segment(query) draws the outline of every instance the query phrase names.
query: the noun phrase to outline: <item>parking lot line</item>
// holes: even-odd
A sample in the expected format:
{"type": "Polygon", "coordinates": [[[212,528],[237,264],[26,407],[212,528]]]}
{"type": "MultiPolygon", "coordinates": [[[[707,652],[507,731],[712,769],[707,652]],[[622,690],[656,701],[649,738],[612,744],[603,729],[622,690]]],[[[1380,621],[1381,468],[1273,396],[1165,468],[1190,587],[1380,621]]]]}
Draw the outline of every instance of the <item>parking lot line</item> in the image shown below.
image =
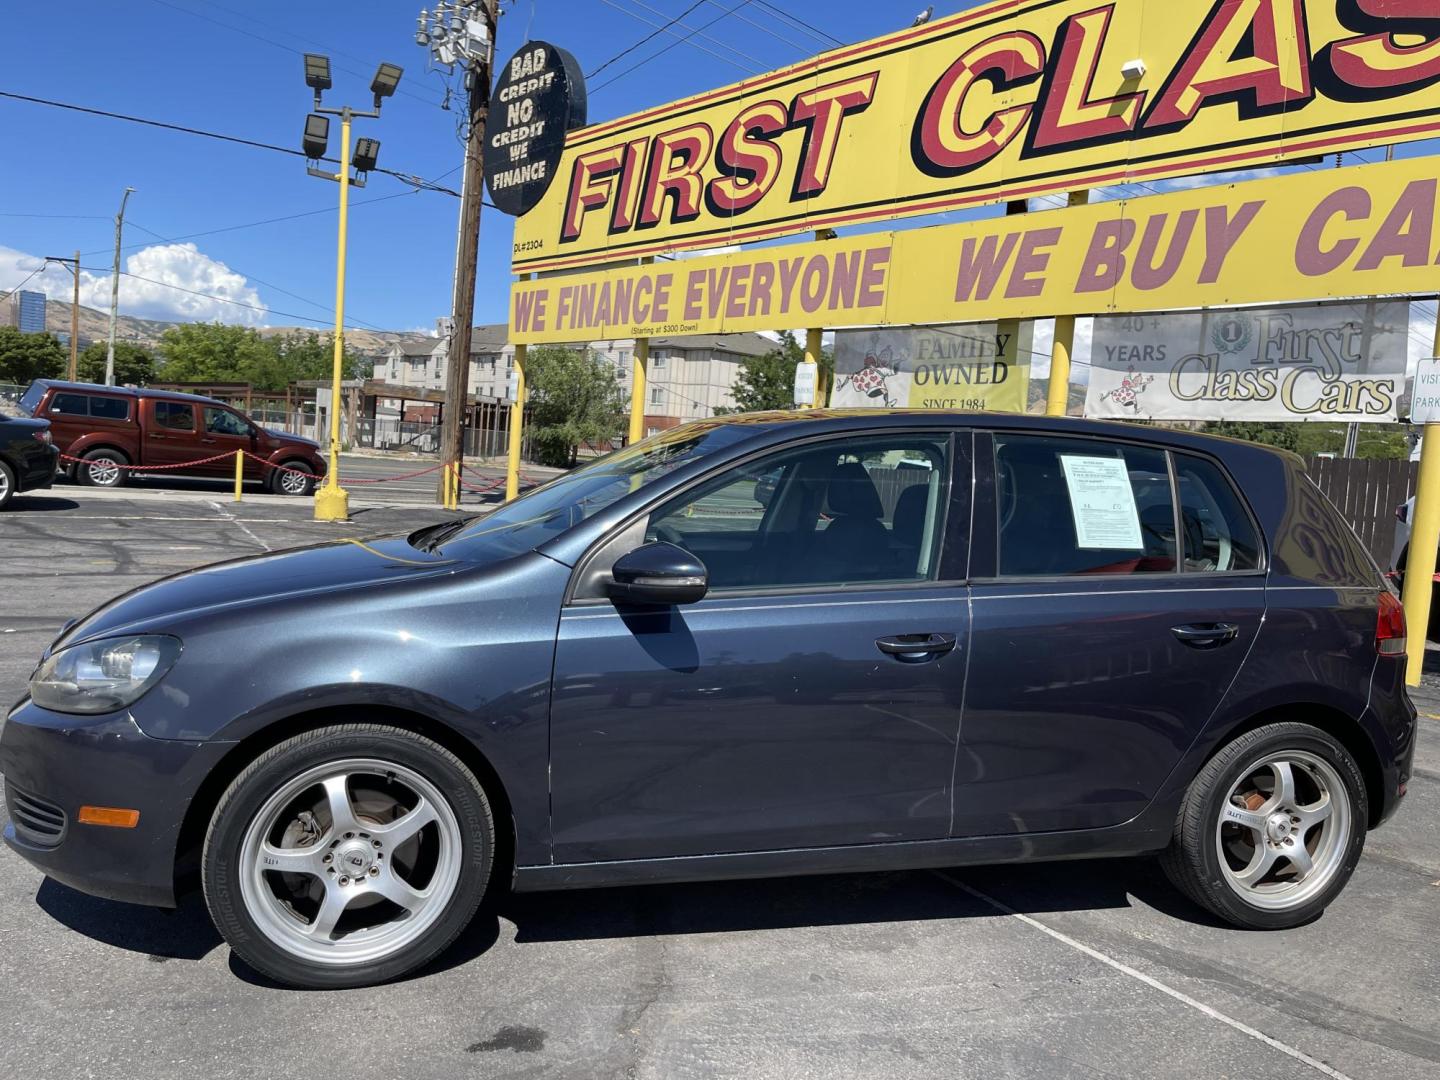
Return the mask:
{"type": "Polygon", "coordinates": [[[1010,907],[994,897],[959,880],[944,871],[933,871],[937,876],[974,898],[987,904],[1003,914],[1017,919],[1025,924],[1127,976],[1131,977],[1197,1011],[1277,1050],[1335,1080],[1352,1080],[1347,1075],[1291,1046],[1190,996],[1035,919],[1010,907]]]}

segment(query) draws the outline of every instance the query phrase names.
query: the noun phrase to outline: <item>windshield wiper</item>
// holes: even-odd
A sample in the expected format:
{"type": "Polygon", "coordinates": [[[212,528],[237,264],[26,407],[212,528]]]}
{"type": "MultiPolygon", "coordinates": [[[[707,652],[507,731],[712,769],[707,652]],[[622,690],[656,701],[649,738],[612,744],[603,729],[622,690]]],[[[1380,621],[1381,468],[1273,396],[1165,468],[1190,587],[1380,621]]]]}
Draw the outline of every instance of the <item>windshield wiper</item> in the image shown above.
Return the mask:
{"type": "Polygon", "coordinates": [[[441,544],[474,520],[473,516],[429,526],[408,537],[409,544],[417,550],[427,553],[435,552],[441,544]]]}

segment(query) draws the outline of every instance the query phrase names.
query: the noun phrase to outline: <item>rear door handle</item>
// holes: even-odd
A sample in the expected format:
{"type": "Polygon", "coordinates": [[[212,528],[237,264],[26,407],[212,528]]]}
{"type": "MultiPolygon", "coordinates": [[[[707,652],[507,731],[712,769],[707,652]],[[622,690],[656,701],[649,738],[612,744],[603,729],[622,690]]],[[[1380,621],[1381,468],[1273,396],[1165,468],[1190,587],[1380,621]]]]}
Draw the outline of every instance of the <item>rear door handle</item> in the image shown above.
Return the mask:
{"type": "Polygon", "coordinates": [[[1236,639],[1239,632],[1239,625],[1232,623],[1212,623],[1208,624],[1191,624],[1172,627],[1172,634],[1182,643],[1195,649],[1210,649],[1219,647],[1236,639]]]}
{"type": "Polygon", "coordinates": [[[919,663],[928,661],[953,651],[956,646],[956,635],[952,633],[921,633],[882,638],[876,639],[876,645],[881,652],[894,657],[901,662],[910,663],[919,663]]]}

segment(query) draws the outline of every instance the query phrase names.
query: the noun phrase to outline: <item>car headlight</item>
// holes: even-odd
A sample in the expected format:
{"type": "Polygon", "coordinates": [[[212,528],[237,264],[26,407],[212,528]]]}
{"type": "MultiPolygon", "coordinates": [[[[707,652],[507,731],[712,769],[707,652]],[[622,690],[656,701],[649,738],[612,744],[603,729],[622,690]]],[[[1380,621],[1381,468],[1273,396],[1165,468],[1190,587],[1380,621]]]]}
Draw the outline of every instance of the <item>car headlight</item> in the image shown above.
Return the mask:
{"type": "Polygon", "coordinates": [[[139,635],[96,640],[60,649],[42,662],[30,681],[30,696],[37,706],[59,712],[89,714],[105,713],[126,707],[138,699],[163,678],[181,654],[181,643],[177,638],[161,635],[139,635]]]}

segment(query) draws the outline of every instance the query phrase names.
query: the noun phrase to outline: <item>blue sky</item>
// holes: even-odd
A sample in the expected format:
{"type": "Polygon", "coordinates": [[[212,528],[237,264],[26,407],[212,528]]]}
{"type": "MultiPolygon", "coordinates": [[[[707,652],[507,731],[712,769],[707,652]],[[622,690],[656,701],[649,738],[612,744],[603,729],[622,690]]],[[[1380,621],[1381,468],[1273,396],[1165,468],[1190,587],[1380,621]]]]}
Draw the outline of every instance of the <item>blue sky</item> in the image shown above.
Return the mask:
{"type": "MultiPolygon", "coordinates": [[[[40,255],[86,253],[82,265],[94,268],[81,302],[107,308],[112,220],[124,186],[133,186],[125,239],[132,272],[252,304],[258,311],[122,278],[122,311],[157,318],[213,318],[258,324],[325,323],[332,319],[336,186],[307,176],[301,159],[0,98],[0,126],[6,150],[0,180],[0,288],[13,287],[40,255]],[[193,238],[194,249],[162,246],[165,240],[315,210],[312,216],[193,238]]],[[[380,165],[459,186],[456,113],[440,109],[446,83],[413,40],[417,11],[427,0],[72,0],[61,19],[47,3],[6,5],[0,48],[0,90],[111,110],[297,148],[309,100],[302,78],[301,51],[326,51],[337,68],[328,104],[363,103],[376,62],[388,59],[406,68],[401,94],[386,104],[382,118],[356,128],[382,141],[380,165]]],[[[348,314],[360,324],[397,329],[427,328],[449,310],[458,199],[409,189],[399,181],[378,174],[353,199],[348,314]]],[[[821,41],[755,2],[726,18],[735,0],[705,0],[685,22],[696,27],[720,17],[692,46],[660,36],[594,79],[589,117],[603,120],[821,52],[821,41]],[[656,58],[607,86],[599,84],[656,52],[656,58]]],[[[587,73],[690,5],[691,0],[506,0],[497,53],[505,58],[530,36],[570,48],[587,73]]],[[[784,0],[774,6],[843,41],[861,40],[908,23],[922,4],[845,0],[784,0]]],[[[511,219],[487,209],[482,222],[477,321],[504,320],[511,219]]],[[[68,274],[54,269],[35,281],[68,300],[68,274]]],[[[970,3],[937,4],[942,14],[970,3]]]]}
{"type": "MultiPolygon", "coordinates": [[[[214,319],[258,325],[329,325],[333,320],[336,186],[307,176],[300,158],[0,98],[0,128],[6,155],[0,166],[0,289],[14,288],[45,255],[85,252],[82,303],[108,309],[113,217],[125,185],[137,188],[127,212],[126,269],[192,292],[122,277],[121,308],[127,313],[162,319],[214,319]]],[[[6,4],[0,42],[0,89],[296,147],[311,98],[303,83],[301,53],[318,50],[333,57],[335,85],[326,102],[365,105],[375,64],[386,59],[406,68],[401,93],[356,131],[382,140],[380,165],[458,187],[461,149],[456,136],[457,113],[441,109],[447,82],[412,38],[420,0],[71,0],[60,19],[51,4],[6,4]]],[[[859,41],[908,25],[923,4],[909,0],[746,0],[699,0],[682,25],[702,31],[687,43],[660,34],[591,80],[590,120],[602,121],[795,61],[840,41],[859,41]]],[[[458,200],[376,174],[353,201],[347,323],[375,328],[428,331],[450,306],[458,200]]],[[[503,60],[532,36],[570,49],[588,74],[698,0],[504,0],[497,52],[503,60]]],[[[476,322],[505,320],[512,219],[488,209],[482,222],[476,322]]],[[[1435,306],[1418,304],[1412,321],[1413,353],[1429,353],[1435,306]]],[[[29,284],[68,299],[70,275],[52,267],[29,284]]],[[[974,6],[975,0],[941,0],[936,17],[974,6]]],[[[1037,357],[1049,356],[1049,324],[1036,326],[1037,357]]],[[[1233,181],[1241,176],[1220,174],[1160,186],[1233,181]]],[[[1088,321],[1082,321],[1076,359],[1088,356],[1088,321]]],[[[1402,146],[1401,155],[1436,152],[1432,143],[1402,146]]]]}

